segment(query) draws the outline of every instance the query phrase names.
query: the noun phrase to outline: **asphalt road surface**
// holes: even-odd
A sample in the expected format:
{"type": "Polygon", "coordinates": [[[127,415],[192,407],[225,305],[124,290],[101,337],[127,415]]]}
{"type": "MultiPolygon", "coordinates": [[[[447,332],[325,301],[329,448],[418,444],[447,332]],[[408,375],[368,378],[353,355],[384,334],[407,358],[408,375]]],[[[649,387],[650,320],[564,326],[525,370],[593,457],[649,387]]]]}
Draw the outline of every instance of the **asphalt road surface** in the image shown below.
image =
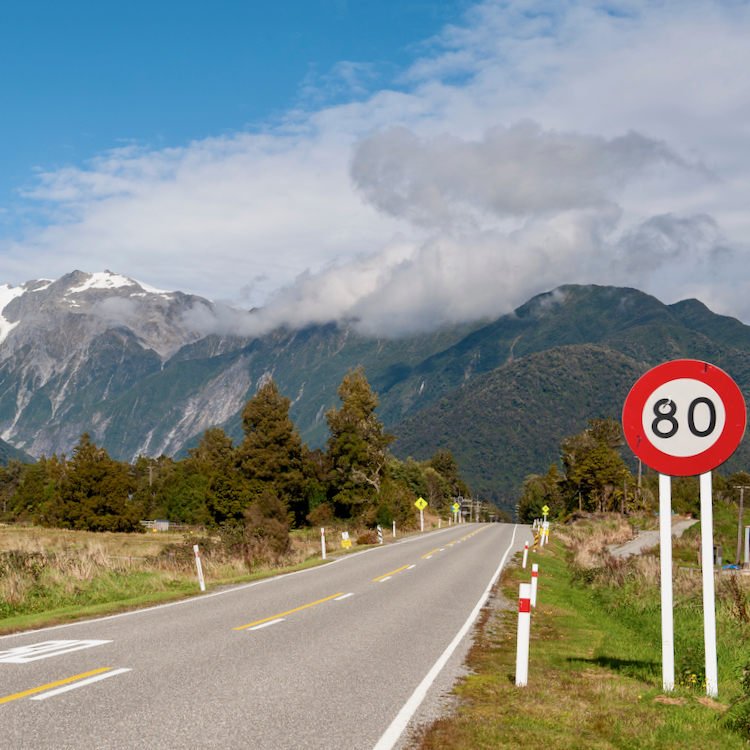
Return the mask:
{"type": "Polygon", "coordinates": [[[403,731],[426,693],[422,708],[448,687],[470,638],[470,628],[501,565],[532,538],[528,527],[494,524],[462,524],[343,557],[327,565],[136,612],[0,638],[0,748],[74,750],[220,748],[224,750],[391,749],[403,741],[403,731]]]}

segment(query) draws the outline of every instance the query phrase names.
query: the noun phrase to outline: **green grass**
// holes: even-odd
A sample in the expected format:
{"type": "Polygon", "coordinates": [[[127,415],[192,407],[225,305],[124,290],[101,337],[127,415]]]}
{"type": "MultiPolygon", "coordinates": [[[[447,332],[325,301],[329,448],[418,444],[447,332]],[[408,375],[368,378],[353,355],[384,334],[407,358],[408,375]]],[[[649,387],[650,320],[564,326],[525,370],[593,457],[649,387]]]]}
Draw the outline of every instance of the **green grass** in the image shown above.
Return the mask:
{"type": "Polygon", "coordinates": [[[422,750],[455,750],[540,747],[549,750],[568,748],[674,749],[695,748],[725,749],[746,747],[746,738],[731,730],[721,709],[740,696],[741,667],[750,659],[743,626],[732,617],[726,602],[720,601],[718,618],[719,640],[719,707],[704,706],[705,691],[700,684],[703,674],[702,608],[689,596],[675,608],[675,650],[679,681],[686,683],[665,696],[662,690],[659,591],[653,583],[633,576],[620,587],[610,587],[600,581],[574,583],[562,545],[555,543],[532,559],[540,563],[538,606],[533,614],[528,686],[515,688],[515,668],[518,582],[530,580],[529,572],[515,567],[505,571],[499,587],[512,604],[511,611],[496,611],[483,623],[469,657],[470,675],[461,682],[456,691],[461,700],[456,714],[436,722],[415,745],[422,750]],[[659,703],[664,697],[678,700],[682,705],[659,703]]]}

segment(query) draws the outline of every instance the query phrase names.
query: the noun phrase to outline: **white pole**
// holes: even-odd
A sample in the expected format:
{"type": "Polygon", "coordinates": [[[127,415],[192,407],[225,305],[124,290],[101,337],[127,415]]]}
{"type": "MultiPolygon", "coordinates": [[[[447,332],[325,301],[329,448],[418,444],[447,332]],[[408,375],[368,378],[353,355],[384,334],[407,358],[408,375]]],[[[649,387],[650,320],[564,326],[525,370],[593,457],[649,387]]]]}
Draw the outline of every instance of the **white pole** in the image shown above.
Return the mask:
{"type": "Polygon", "coordinates": [[[716,632],[715,601],[715,586],[713,560],[713,524],[712,501],[712,476],[711,471],[700,475],[700,494],[703,590],[704,628],[705,656],[706,688],[707,695],[714,697],[718,696],[718,678],[716,632]]]}
{"type": "Polygon", "coordinates": [[[324,528],[321,527],[321,541],[322,559],[326,559],[326,546],[324,528]]]}
{"type": "Polygon", "coordinates": [[[536,607],[537,596],[538,582],[538,564],[534,563],[532,566],[532,578],[531,583],[530,598],[531,606],[536,607]]]}
{"type": "Polygon", "coordinates": [[[674,688],[674,649],[673,604],[672,556],[671,525],[671,479],[669,475],[659,474],[660,552],[661,598],[662,654],[663,689],[671,692],[674,688]]]}
{"type": "Polygon", "coordinates": [[[441,519],[439,516],[439,530],[441,527],[441,519]]]}
{"type": "Polygon", "coordinates": [[[750,526],[745,526],[744,556],[744,560],[746,567],[750,562],[750,526]]]}
{"type": "Polygon", "coordinates": [[[516,686],[522,687],[527,685],[528,679],[529,646],[530,634],[530,585],[522,583],[519,587],[519,607],[517,641],[516,678],[515,682],[516,686]]]}
{"type": "Polygon", "coordinates": [[[528,556],[528,553],[529,545],[526,541],[523,556],[523,561],[522,568],[526,568],[528,556]]]}
{"type": "Polygon", "coordinates": [[[197,544],[193,546],[195,556],[200,589],[203,593],[206,590],[204,578],[202,570],[199,548],[197,544]]]}
{"type": "Polygon", "coordinates": [[[420,509],[420,524],[421,532],[425,531],[424,530],[424,526],[423,511],[424,510],[420,509]]]}
{"type": "Polygon", "coordinates": [[[396,535],[396,523],[394,519],[393,524],[393,536],[395,539],[396,535]]]}

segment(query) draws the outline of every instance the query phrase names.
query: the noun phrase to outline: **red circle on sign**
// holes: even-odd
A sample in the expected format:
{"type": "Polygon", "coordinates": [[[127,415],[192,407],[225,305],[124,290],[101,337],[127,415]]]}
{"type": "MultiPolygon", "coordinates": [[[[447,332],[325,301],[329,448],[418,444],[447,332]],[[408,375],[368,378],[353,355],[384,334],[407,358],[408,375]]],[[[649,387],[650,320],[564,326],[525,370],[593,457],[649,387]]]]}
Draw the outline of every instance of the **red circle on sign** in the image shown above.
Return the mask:
{"type": "Polygon", "coordinates": [[[658,366],[645,373],[635,384],[627,396],[623,410],[623,428],[626,441],[636,456],[648,466],[661,473],[673,476],[694,476],[713,470],[729,458],[742,440],[746,426],[746,408],[743,396],[735,382],[721,369],[708,363],[695,360],[676,360],[658,366]],[[721,400],[726,416],[721,434],[709,448],[693,455],[671,455],[659,449],[651,440],[643,423],[644,409],[648,400],[657,389],[669,382],[682,379],[698,381],[713,389],[721,400]]]}

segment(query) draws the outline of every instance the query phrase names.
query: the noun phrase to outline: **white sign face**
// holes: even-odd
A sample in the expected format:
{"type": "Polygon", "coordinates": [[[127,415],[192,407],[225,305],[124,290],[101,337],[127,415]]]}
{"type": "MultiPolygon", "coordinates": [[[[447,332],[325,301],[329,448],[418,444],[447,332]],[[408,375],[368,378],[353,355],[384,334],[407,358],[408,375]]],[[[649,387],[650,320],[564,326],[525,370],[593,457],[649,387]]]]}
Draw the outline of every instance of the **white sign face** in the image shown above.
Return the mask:
{"type": "Polygon", "coordinates": [[[726,421],[726,410],[722,399],[714,389],[704,382],[689,378],[680,378],[666,382],[656,388],[646,401],[642,413],[642,426],[646,437],[656,449],[670,456],[687,457],[698,455],[713,446],[722,435],[726,421]]]}
{"type": "Polygon", "coordinates": [[[0,663],[11,663],[20,664],[60,655],[87,648],[112,642],[107,640],[90,640],[86,641],[76,640],[60,640],[39,643],[28,646],[19,647],[0,652],[0,663]]]}

